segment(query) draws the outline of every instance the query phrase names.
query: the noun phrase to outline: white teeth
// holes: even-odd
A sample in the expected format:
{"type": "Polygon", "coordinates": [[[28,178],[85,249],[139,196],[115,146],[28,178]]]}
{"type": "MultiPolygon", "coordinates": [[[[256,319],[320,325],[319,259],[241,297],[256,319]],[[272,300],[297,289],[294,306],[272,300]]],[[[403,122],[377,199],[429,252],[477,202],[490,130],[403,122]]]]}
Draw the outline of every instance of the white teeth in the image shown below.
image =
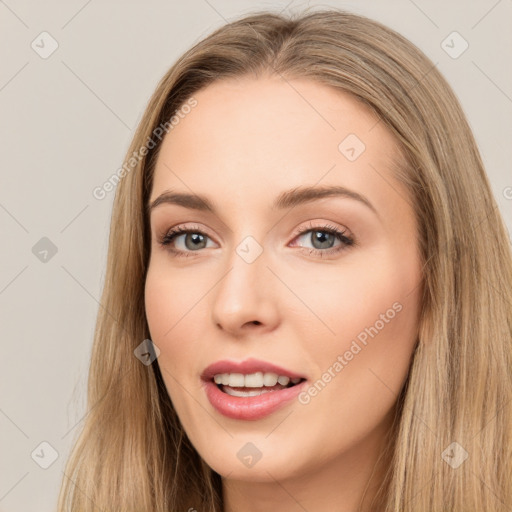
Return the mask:
{"type": "Polygon", "coordinates": [[[245,376],[245,387],[261,387],[263,383],[263,374],[262,372],[258,372],[253,374],[249,374],[245,376]]]}
{"type": "Polygon", "coordinates": [[[233,374],[229,374],[229,380],[228,385],[231,387],[244,387],[245,378],[243,374],[239,373],[231,373],[233,374]]]}
{"type": "Polygon", "coordinates": [[[263,385],[271,387],[276,385],[278,380],[278,375],[274,373],[265,373],[263,377],[263,385]]]}
{"type": "Polygon", "coordinates": [[[278,379],[278,383],[284,386],[288,385],[289,381],[290,383],[290,378],[286,376],[279,376],[278,379]]]}
{"type": "Polygon", "coordinates": [[[227,387],[223,390],[229,395],[239,397],[247,397],[258,396],[265,393],[272,392],[272,390],[268,389],[255,390],[243,391],[233,389],[229,387],[227,387]]]}
{"type": "MultiPolygon", "coordinates": [[[[279,376],[278,374],[270,372],[258,372],[246,375],[239,373],[230,373],[216,374],[214,377],[214,382],[225,386],[236,387],[246,387],[250,388],[273,387],[278,383],[283,386],[287,386],[291,380],[292,384],[296,384],[301,381],[301,378],[295,378],[291,379],[288,376],[279,376]]],[[[245,395],[248,396],[255,396],[253,395],[245,395]]]]}

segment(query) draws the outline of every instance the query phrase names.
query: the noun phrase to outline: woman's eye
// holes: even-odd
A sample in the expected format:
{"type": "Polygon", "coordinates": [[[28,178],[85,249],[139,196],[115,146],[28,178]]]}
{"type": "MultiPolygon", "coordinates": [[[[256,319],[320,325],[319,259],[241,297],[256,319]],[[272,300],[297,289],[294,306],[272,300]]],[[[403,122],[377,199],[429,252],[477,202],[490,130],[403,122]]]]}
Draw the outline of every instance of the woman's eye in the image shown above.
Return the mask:
{"type": "MultiPolygon", "coordinates": [[[[310,247],[300,246],[311,254],[319,255],[321,257],[325,254],[333,254],[343,250],[350,246],[355,245],[354,239],[346,235],[345,232],[333,226],[327,226],[323,227],[311,228],[301,230],[294,240],[305,240],[305,244],[310,243],[310,247]]],[[[203,249],[210,247],[208,240],[212,241],[209,236],[203,232],[197,229],[188,229],[177,227],[166,233],[158,242],[176,256],[188,256],[203,249]]]]}
{"type": "Polygon", "coordinates": [[[171,230],[164,236],[160,242],[164,246],[168,246],[169,250],[177,255],[183,255],[188,256],[187,252],[194,252],[209,247],[207,243],[209,236],[199,230],[191,229],[176,228],[176,229],[171,230]]]}
{"type": "Polygon", "coordinates": [[[304,249],[309,249],[309,254],[317,254],[319,255],[336,253],[345,249],[349,246],[355,245],[354,239],[345,234],[345,230],[344,232],[333,226],[327,226],[324,228],[318,227],[301,231],[299,235],[296,239],[299,240],[303,239],[305,243],[309,243],[310,247],[304,247],[304,249]]]}
{"type": "Polygon", "coordinates": [[[299,238],[303,238],[311,243],[313,249],[321,250],[322,249],[329,249],[333,247],[339,238],[334,234],[330,232],[317,230],[311,230],[300,236],[299,238]]]}

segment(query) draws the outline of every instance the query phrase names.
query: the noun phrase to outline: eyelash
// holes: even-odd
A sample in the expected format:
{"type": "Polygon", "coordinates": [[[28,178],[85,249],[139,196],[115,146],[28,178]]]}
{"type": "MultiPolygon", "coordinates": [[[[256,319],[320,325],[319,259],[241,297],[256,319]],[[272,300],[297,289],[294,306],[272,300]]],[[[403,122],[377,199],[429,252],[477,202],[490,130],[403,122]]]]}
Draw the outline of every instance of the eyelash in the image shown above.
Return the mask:
{"type": "MultiPolygon", "coordinates": [[[[309,225],[309,227],[305,227],[298,230],[294,234],[294,239],[306,233],[315,231],[330,234],[336,236],[340,241],[342,245],[324,250],[317,249],[301,248],[302,250],[307,251],[309,255],[315,254],[321,258],[326,254],[330,255],[338,253],[350,247],[358,245],[353,237],[345,235],[346,230],[341,230],[332,225],[318,226],[309,225]]],[[[178,226],[170,230],[158,240],[158,243],[169,251],[176,257],[189,257],[195,252],[201,251],[183,251],[174,249],[171,245],[175,238],[183,234],[200,234],[209,238],[209,236],[198,228],[193,227],[185,228],[178,226]]]]}

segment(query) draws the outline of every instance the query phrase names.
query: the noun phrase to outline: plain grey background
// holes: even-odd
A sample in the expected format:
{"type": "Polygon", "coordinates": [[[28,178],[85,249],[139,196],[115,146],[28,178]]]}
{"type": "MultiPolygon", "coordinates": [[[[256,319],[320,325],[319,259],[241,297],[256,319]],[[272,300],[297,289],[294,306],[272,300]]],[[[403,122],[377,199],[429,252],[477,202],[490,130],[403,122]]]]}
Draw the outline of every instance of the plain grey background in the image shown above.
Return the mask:
{"type": "Polygon", "coordinates": [[[0,52],[1,163],[0,216],[2,243],[0,274],[0,319],[2,327],[0,418],[1,439],[0,512],[54,511],[66,458],[84,420],[88,361],[104,275],[113,191],[103,200],[94,199],[92,189],[101,185],[119,168],[137,124],[158,80],[183,52],[214,29],[241,14],[265,8],[275,11],[299,11],[308,6],[337,6],[372,17],[403,34],[425,52],[447,78],[461,102],[477,140],[498,204],[511,233],[512,223],[512,142],[512,0],[448,1],[404,0],[343,2],[190,0],[186,2],[87,0],[37,2],[26,0],[0,0],[0,52]]]}

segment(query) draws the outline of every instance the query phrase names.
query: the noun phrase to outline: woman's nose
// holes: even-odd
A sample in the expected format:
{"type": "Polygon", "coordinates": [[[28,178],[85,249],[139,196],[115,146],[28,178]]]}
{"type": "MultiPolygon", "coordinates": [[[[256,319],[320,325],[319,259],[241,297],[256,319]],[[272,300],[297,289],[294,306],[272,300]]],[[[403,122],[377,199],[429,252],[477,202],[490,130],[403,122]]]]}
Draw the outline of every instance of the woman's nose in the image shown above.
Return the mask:
{"type": "Polygon", "coordinates": [[[277,300],[278,294],[276,287],[280,284],[267,265],[268,261],[264,252],[256,246],[254,242],[249,241],[238,246],[227,263],[228,269],[213,290],[212,322],[219,328],[235,336],[239,337],[247,333],[254,333],[254,329],[263,332],[275,329],[279,318],[279,305],[277,300]]]}

